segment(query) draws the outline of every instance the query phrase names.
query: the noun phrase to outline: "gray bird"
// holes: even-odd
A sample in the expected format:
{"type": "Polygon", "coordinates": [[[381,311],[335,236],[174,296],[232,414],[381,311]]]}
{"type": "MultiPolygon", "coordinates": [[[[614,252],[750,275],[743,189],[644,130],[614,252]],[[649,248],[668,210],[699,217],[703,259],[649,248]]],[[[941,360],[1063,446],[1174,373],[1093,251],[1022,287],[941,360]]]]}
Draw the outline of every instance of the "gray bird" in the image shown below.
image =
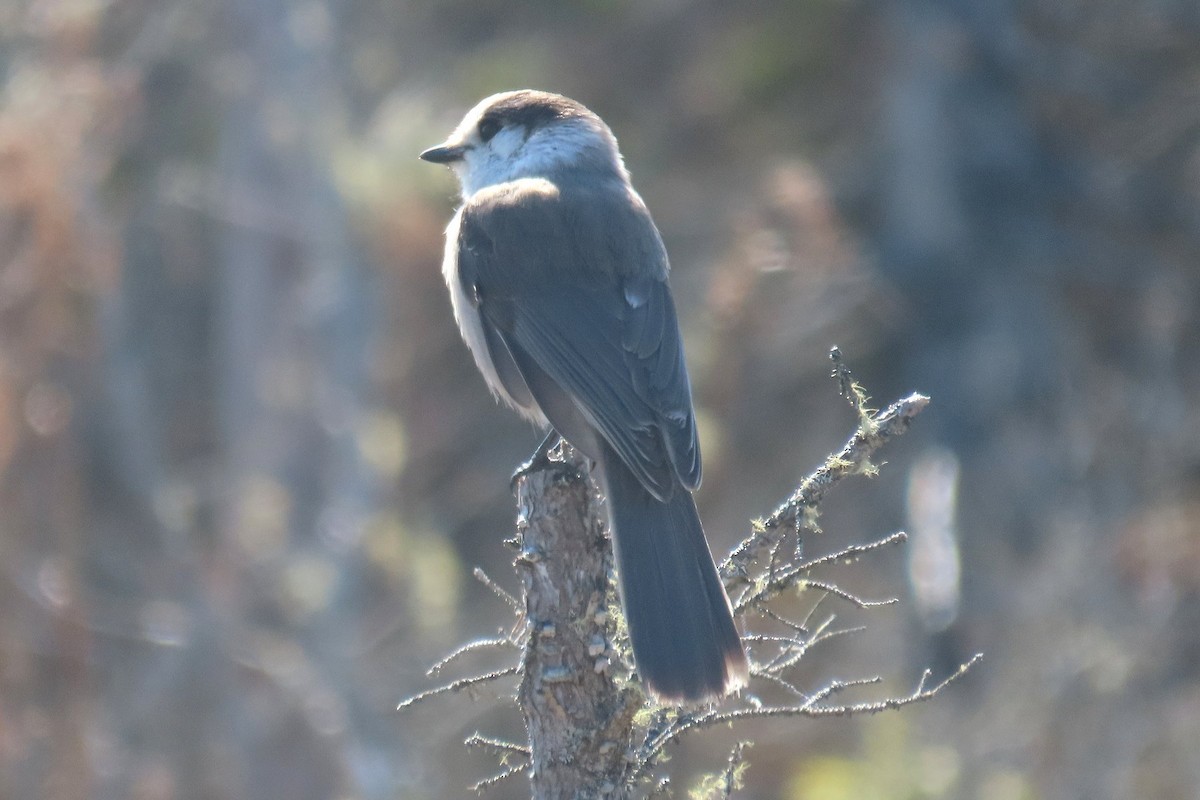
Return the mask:
{"type": "Polygon", "coordinates": [[[613,134],[599,117],[579,103],[557,94],[525,90],[492,95],[471,109],[447,141],[420,154],[423,160],[451,167],[461,184],[463,203],[448,226],[443,270],[460,330],[492,392],[525,417],[556,432],[596,463],[600,487],[606,497],[622,600],[638,672],[650,692],[664,702],[697,702],[722,696],[745,685],[749,666],[691,494],[701,483],[701,460],[689,381],[668,276],[668,258],[660,236],[643,201],[631,185],[613,134]]]}

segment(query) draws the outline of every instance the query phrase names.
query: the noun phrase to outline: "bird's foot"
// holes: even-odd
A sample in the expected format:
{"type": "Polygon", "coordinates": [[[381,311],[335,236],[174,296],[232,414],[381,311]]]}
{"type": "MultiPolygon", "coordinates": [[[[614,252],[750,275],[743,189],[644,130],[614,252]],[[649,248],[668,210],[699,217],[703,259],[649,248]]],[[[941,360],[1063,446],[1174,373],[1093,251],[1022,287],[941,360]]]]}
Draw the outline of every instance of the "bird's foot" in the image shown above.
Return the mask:
{"type": "Polygon", "coordinates": [[[552,430],[541,443],[529,459],[518,467],[511,476],[510,487],[515,491],[520,480],[525,477],[535,472],[561,466],[561,457],[556,460],[551,458],[551,454],[563,441],[559,435],[552,430]]]}

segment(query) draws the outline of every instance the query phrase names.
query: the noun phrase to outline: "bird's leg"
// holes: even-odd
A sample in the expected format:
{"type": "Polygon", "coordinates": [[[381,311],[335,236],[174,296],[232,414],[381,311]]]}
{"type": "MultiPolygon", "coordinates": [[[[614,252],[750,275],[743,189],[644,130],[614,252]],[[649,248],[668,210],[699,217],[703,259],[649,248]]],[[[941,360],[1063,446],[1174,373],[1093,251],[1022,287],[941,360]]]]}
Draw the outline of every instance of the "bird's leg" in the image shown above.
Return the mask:
{"type": "Polygon", "coordinates": [[[515,489],[517,482],[522,478],[534,472],[551,467],[556,463],[550,459],[550,452],[563,440],[555,430],[551,429],[547,435],[528,460],[519,466],[513,474],[511,480],[512,487],[515,489]]]}

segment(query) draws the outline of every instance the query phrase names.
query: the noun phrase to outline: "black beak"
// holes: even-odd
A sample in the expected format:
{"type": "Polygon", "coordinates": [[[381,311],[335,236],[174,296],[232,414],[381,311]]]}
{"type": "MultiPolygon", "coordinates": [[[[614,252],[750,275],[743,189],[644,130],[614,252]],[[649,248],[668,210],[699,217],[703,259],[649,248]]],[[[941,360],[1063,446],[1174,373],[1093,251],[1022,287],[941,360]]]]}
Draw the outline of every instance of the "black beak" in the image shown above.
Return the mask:
{"type": "Polygon", "coordinates": [[[423,160],[437,164],[449,164],[462,159],[466,147],[463,145],[447,145],[443,144],[427,149],[418,156],[423,160]]]}

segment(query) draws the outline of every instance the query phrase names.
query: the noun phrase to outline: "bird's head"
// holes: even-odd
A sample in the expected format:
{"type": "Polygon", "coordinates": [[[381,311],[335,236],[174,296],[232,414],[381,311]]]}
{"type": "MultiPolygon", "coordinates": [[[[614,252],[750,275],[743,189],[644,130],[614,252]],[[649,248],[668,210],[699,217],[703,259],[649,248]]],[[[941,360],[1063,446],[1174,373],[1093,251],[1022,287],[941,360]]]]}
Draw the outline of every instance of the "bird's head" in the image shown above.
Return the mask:
{"type": "Polygon", "coordinates": [[[560,95],[532,90],[519,90],[489,96],[472,108],[446,141],[421,153],[420,157],[429,162],[447,165],[456,173],[465,199],[484,188],[522,178],[543,178],[554,180],[567,175],[593,173],[599,178],[613,177],[627,179],[616,141],[608,127],[600,118],[581,104],[560,95]]]}

